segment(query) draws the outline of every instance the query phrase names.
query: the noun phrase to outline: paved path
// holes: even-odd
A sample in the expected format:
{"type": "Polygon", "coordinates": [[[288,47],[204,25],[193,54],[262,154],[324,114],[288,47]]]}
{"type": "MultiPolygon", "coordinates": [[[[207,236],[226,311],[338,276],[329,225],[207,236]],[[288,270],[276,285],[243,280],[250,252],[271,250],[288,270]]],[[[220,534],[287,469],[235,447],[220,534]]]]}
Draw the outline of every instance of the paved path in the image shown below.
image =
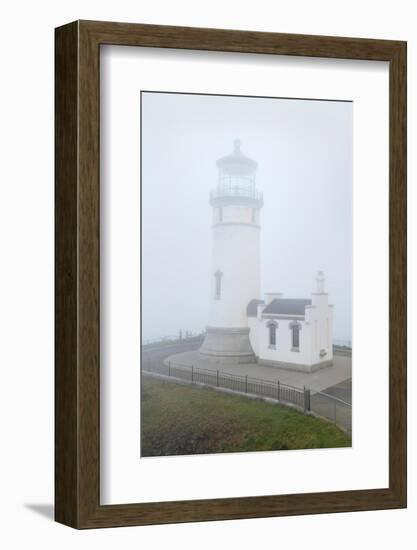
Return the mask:
{"type": "Polygon", "coordinates": [[[193,366],[197,368],[205,369],[214,371],[219,370],[223,372],[238,375],[249,376],[265,380],[278,381],[284,384],[302,388],[304,386],[314,391],[321,391],[334,386],[351,379],[351,357],[334,355],[333,366],[324,368],[312,373],[306,373],[288,370],[270,366],[260,365],[256,363],[239,364],[235,365],[230,364],[224,365],[218,364],[206,359],[195,350],[175,354],[167,357],[165,361],[171,361],[171,365],[193,366]]]}
{"type": "Polygon", "coordinates": [[[324,389],[324,393],[332,396],[351,404],[352,402],[352,379],[350,378],[348,379],[328,388],[324,389]]]}

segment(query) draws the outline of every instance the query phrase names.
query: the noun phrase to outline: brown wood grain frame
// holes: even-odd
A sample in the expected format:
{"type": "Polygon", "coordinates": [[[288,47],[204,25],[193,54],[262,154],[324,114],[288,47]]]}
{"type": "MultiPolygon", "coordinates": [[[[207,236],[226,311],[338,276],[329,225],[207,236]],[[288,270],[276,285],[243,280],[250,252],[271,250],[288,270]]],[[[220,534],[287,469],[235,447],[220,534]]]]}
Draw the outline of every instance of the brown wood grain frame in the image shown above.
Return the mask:
{"type": "Polygon", "coordinates": [[[56,124],[55,144],[56,240],[55,417],[55,521],[77,528],[91,528],[183,522],[400,508],[406,507],[406,42],[396,41],[286,34],[87,21],[77,21],[56,29],[55,96],[56,124]],[[389,181],[389,487],[377,489],[184,501],[100,505],[100,392],[99,315],[100,293],[99,221],[100,181],[99,68],[100,46],[109,44],[152,47],[348,59],[389,61],[389,181]]]}

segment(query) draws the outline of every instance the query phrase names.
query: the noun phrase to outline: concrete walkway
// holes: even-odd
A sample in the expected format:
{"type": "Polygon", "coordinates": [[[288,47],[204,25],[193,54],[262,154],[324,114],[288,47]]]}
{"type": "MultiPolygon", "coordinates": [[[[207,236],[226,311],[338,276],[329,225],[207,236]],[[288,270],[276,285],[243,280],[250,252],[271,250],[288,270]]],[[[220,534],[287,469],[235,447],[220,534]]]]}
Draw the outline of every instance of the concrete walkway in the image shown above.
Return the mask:
{"type": "Polygon", "coordinates": [[[329,387],[334,386],[351,378],[352,374],[351,361],[351,357],[334,355],[333,366],[324,368],[312,373],[306,373],[288,370],[270,366],[260,365],[256,363],[239,364],[235,365],[229,364],[225,365],[214,363],[200,355],[198,351],[189,351],[168,356],[164,361],[166,364],[170,361],[171,365],[186,366],[215,371],[217,370],[235,375],[248,376],[265,380],[275,381],[279,380],[281,383],[301,388],[304,386],[314,391],[322,391],[329,387]]]}

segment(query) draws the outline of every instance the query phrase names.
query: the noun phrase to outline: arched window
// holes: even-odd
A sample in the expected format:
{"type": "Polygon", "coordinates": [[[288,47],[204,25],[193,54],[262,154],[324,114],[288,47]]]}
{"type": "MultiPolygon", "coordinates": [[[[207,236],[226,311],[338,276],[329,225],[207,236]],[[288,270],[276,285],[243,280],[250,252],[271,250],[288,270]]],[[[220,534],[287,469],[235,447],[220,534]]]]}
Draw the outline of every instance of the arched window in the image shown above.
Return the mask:
{"type": "Polygon", "coordinates": [[[269,322],[267,325],[268,329],[268,342],[269,348],[275,349],[276,347],[276,337],[277,323],[273,322],[269,322]]]}
{"type": "Polygon", "coordinates": [[[221,299],[221,286],[222,272],[219,270],[217,270],[214,275],[215,275],[215,299],[221,299]]]}
{"type": "Polygon", "coordinates": [[[294,351],[299,351],[300,345],[300,336],[301,324],[297,322],[293,322],[289,325],[291,332],[292,330],[291,339],[291,350],[294,351]]]}

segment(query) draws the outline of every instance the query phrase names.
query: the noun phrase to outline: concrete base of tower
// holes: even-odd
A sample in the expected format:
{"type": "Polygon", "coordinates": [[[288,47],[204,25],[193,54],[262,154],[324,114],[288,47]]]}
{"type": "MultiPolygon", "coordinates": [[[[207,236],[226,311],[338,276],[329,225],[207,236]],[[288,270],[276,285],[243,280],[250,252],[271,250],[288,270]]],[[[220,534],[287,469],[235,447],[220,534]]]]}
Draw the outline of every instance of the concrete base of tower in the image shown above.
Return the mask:
{"type": "Polygon", "coordinates": [[[199,352],[202,355],[208,360],[218,363],[229,364],[252,363],[256,362],[256,358],[251,346],[249,338],[249,328],[245,327],[239,328],[231,328],[207,327],[205,338],[199,352]]]}
{"type": "Polygon", "coordinates": [[[309,373],[313,373],[321,369],[327,368],[333,366],[333,360],[325,361],[309,365],[310,364],[301,364],[261,359],[259,357],[257,361],[259,365],[264,365],[286,370],[293,371],[309,373]]]}

